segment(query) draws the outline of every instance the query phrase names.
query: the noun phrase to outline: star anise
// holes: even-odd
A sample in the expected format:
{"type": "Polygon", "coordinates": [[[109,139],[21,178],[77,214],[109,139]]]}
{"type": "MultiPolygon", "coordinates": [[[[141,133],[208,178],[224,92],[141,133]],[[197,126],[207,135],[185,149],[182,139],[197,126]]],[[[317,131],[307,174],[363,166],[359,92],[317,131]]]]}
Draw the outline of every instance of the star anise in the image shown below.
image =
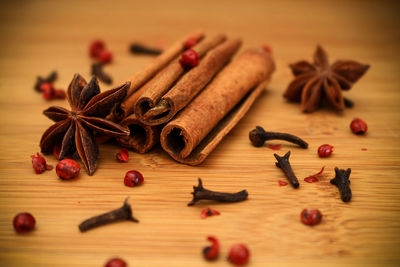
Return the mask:
{"type": "Polygon", "coordinates": [[[124,136],[129,135],[129,129],[104,118],[116,104],[123,100],[130,85],[128,82],[116,88],[100,93],[100,89],[96,77],[93,77],[88,84],[83,77],[76,73],[68,88],[67,97],[71,107],[71,111],[58,106],[52,106],[43,112],[47,117],[56,122],[56,123],[47,129],[42,136],[40,143],[42,153],[51,153],[55,145],[61,144],[61,148],[59,160],[71,155],[77,151],[89,175],[93,174],[97,166],[97,160],[99,152],[98,147],[94,140],[93,132],[114,136],[124,136]]]}
{"type": "Polygon", "coordinates": [[[344,109],[345,105],[341,90],[349,90],[352,86],[368,69],[370,65],[365,65],[352,60],[339,60],[330,65],[328,59],[326,52],[318,45],[314,57],[314,65],[304,60],[289,65],[295,77],[295,78],[289,85],[283,96],[291,101],[301,101],[301,107],[303,112],[312,112],[319,108],[324,98],[335,110],[340,111],[344,109]]]}

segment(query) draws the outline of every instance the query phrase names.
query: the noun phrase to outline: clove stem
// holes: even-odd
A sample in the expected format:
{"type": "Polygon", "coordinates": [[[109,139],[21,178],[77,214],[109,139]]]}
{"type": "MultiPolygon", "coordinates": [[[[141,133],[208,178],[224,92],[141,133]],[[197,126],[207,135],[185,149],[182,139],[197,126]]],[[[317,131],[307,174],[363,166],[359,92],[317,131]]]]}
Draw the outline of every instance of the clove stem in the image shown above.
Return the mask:
{"type": "Polygon", "coordinates": [[[158,55],[162,53],[162,50],[155,48],[143,45],[143,44],[136,43],[132,43],[130,46],[130,52],[136,54],[143,54],[154,55],[158,55]]]}
{"type": "Polygon", "coordinates": [[[349,178],[351,173],[351,169],[349,168],[346,170],[335,167],[335,178],[331,179],[330,183],[337,186],[338,188],[343,202],[348,202],[351,200],[352,194],[350,187],[350,182],[349,178]]]}
{"type": "Polygon", "coordinates": [[[128,203],[128,201],[129,197],[127,197],[124,202],[123,206],[122,207],[100,215],[96,216],[95,216],[84,221],[79,225],[79,231],[84,232],[99,226],[122,220],[127,220],[135,222],[140,222],[135,218],[133,217],[131,207],[128,203]]]}
{"type": "Polygon", "coordinates": [[[193,197],[192,201],[188,203],[188,207],[193,205],[198,201],[203,199],[204,200],[213,200],[219,202],[239,202],[244,200],[248,197],[248,193],[247,190],[243,190],[236,193],[230,193],[218,192],[205,189],[203,186],[201,178],[198,178],[198,182],[199,182],[198,186],[193,186],[194,191],[192,192],[193,196],[193,197]]]}
{"type": "Polygon", "coordinates": [[[91,68],[92,75],[95,75],[98,79],[107,84],[111,84],[112,82],[112,78],[107,74],[103,71],[103,63],[93,63],[92,66],[92,70],[91,68]]]}
{"type": "Polygon", "coordinates": [[[294,188],[298,188],[299,186],[299,182],[293,171],[289,161],[290,153],[292,152],[288,151],[283,157],[278,156],[280,155],[274,154],[274,155],[277,160],[276,165],[278,167],[282,169],[285,175],[294,188]]]}
{"type": "Polygon", "coordinates": [[[251,141],[254,146],[259,147],[263,145],[265,141],[270,140],[283,140],[299,145],[300,147],[305,149],[308,148],[308,143],[303,140],[300,138],[294,135],[286,133],[274,132],[269,132],[265,131],[262,127],[258,126],[256,126],[256,128],[251,131],[250,130],[249,137],[251,141]]]}

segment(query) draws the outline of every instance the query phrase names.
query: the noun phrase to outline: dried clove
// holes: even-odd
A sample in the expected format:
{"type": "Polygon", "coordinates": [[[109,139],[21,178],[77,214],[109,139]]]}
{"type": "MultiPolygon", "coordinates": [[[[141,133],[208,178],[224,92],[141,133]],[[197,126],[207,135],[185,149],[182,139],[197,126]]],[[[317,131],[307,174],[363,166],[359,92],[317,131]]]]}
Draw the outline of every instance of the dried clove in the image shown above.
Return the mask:
{"type": "Polygon", "coordinates": [[[303,140],[300,138],[291,134],[286,133],[274,132],[266,132],[262,127],[258,126],[256,126],[256,128],[249,132],[249,138],[252,143],[255,147],[259,147],[263,145],[265,141],[270,140],[283,140],[299,145],[300,147],[305,149],[308,148],[308,143],[303,140]]]}
{"type": "Polygon", "coordinates": [[[298,180],[293,171],[289,161],[290,154],[291,152],[289,151],[282,157],[274,153],[275,158],[277,159],[276,166],[282,169],[285,175],[294,188],[298,188],[299,187],[299,183],[298,180]]]}
{"type": "Polygon", "coordinates": [[[100,226],[114,222],[123,220],[127,220],[135,222],[140,222],[135,218],[133,217],[131,207],[128,203],[128,201],[129,197],[127,197],[124,202],[123,206],[120,208],[88,219],[82,222],[79,226],[79,231],[84,232],[94,228],[100,226]]]}
{"type": "Polygon", "coordinates": [[[162,51],[163,50],[152,47],[151,47],[138,43],[132,43],[130,46],[130,52],[134,54],[143,54],[154,55],[158,55],[162,53],[162,51]]]}
{"type": "Polygon", "coordinates": [[[38,76],[36,82],[34,86],[34,89],[39,92],[41,92],[40,86],[44,83],[50,83],[50,84],[54,83],[58,76],[56,71],[52,71],[47,77],[44,77],[38,76]]]}
{"type": "Polygon", "coordinates": [[[198,178],[198,182],[199,182],[198,186],[193,186],[194,192],[192,192],[193,196],[193,197],[192,201],[188,203],[188,207],[193,205],[198,201],[203,199],[204,200],[213,200],[219,202],[239,202],[244,200],[248,197],[248,193],[247,190],[243,190],[236,193],[230,193],[218,192],[205,189],[203,186],[201,178],[198,178]]]}
{"type": "Polygon", "coordinates": [[[330,183],[337,186],[338,188],[343,202],[348,202],[351,200],[352,194],[350,187],[350,183],[349,176],[350,178],[351,169],[349,168],[346,170],[335,167],[335,178],[331,179],[330,183]]]}
{"type": "Polygon", "coordinates": [[[92,75],[96,76],[98,79],[107,84],[112,84],[112,80],[111,76],[110,76],[103,71],[103,67],[104,63],[93,63],[91,67],[91,71],[92,75]]]}

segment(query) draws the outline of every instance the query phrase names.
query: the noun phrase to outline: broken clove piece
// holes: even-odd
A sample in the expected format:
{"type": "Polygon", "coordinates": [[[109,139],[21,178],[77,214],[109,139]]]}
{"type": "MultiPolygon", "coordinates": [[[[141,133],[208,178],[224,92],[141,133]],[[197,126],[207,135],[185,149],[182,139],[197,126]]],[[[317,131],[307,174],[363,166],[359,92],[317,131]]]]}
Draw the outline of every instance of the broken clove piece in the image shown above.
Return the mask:
{"type": "Polygon", "coordinates": [[[338,188],[343,202],[348,202],[351,200],[352,194],[350,187],[350,183],[349,176],[350,178],[351,169],[349,168],[346,170],[335,167],[335,178],[331,179],[330,183],[337,186],[338,188]]]}
{"type": "Polygon", "coordinates": [[[249,138],[252,143],[255,147],[259,147],[263,145],[265,141],[270,140],[283,140],[299,145],[300,147],[305,149],[308,148],[308,143],[303,140],[300,138],[291,134],[286,133],[274,132],[266,132],[262,127],[258,126],[256,126],[256,128],[249,132],[249,138]]]}
{"type": "Polygon", "coordinates": [[[91,67],[91,71],[92,75],[96,76],[98,79],[107,84],[112,84],[112,80],[111,76],[110,76],[103,71],[103,63],[93,63],[91,67]]]}
{"type": "Polygon", "coordinates": [[[299,182],[293,171],[289,161],[290,154],[291,152],[289,151],[282,157],[274,153],[274,155],[277,160],[278,161],[274,164],[278,167],[282,169],[285,175],[294,188],[298,188],[299,186],[299,182]]]}
{"type": "Polygon", "coordinates": [[[40,86],[44,83],[54,83],[58,76],[56,71],[52,71],[47,77],[44,77],[38,76],[36,82],[34,86],[34,89],[39,92],[41,92],[40,86]]]}
{"type": "Polygon", "coordinates": [[[154,55],[158,55],[162,53],[162,51],[163,50],[152,47],[151,47],[138,43],[132,43],[130,46],[130,52],[134,54],[143,54],[154,55]]]}
{"type": "Polygon", "coordinates": [[[133,217],[131,207],[128,203],[128,201],[129,197],[127,197],[124,202],[123,206],[120,208],[88,219],[82,222],[79,226],[79,231],[84,232],[99,226],[107,224],[118,221],[127,220],[135,222],[140,222],[135,218],[133,217]]]}
{"type": "Polygon", "coordinates": [[[192,201],[188,203],[188,207],[193,205],[198,201],[203,199],[204,200],[213,200],[219,202],[239,202],[244,200],[248,198],[248,194],[247,190],[243,190],[236,193],[231,193],[217,192],[205,189],[203,186],[201,178],[198,178],[198,182],[199,182],[198,186],[193,186],[194,191],[192,192],[193,196],[193,197],[192,201]]]}

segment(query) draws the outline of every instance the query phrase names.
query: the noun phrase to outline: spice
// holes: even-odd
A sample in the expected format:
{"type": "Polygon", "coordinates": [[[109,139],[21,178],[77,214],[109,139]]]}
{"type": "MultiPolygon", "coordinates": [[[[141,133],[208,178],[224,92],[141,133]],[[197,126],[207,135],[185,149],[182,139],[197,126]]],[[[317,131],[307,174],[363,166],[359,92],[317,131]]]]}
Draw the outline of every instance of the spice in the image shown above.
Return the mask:
{"type": "Polygon", "coordinates": [[[333,152],[333,146],[332,146],[328,144],[325,144],[321,145],[318,149],[318,153],[319,157],[329,157],[333,152]]]}
{"type": "Polygon", "coordinates": [[[47,100],[58,99],[65,99],[66,95],[63,89],[55,89],[52,83],[42,83],[40,86],[40,90],[42,93],[43,98],[47,100]]]}
{"type": "Polygon", "coordinates": [[[56,172],[59,177],[60,178],[64,180],[69,180],[77,177],[79,174],[81,167],[77,162],[71,159],[63,159],[57,164],[56,168],[56,172]]]}
{"type": "Polygon", "coordinates": [[[134,170],[131,170],[126,173],[124,180],[124,184],[129,187],[133,187],[139,185],[140,185],[144,182],[144,178],[142,174],[138,171],[134,170]]]}
{"type": "Polygon", "coordinates": [[[138,43],[132,43],[130,46],[130,52],[134,54],[141,54],[154,55],[158,55],[162,53],[162,51],[163,50],[152,47],[151,47],[138,43]]]}
{"type": "Polygon", "coordinates": [[[42,156],[38,153],[35,155],[31,155],[32,160],[32,164],[34,171],[35,169],[36,174],[40,174],[47,170],[52,170],[53,168],[53,166],[46,163],[46,161],[43,156],[42,156]]]}
{"type": "Polygon", "coordinates": [[[91,67],[91,74],[95,76],[101,81],[107,84],[112,84],[112,80],[111,76],[110,76],[103,71],[103,69],[104,63],[93,63],[91,67]]]}
{"type": "Polygon", "coordinates": [[[317,209],[305,209],[301,212],[300,216],[302,223],[306,225],[316,225],[320,223],[322,219],[322,215],[320,211],[317,209]]]}
{"type": "Polygon", "coordinates": [[[96,40],[92,42],[89,47],[89,55],[92,57],[98,57],[101,51],[103,51],[105,48],[105,43],[101,40],[96,40]]]}
{"type": "Polygon", "coordinates": [[[313,64],[303,60],[290,65],[291,70],[296,77],[289,85],[284,95],[289,101],[301,101],[302,112],[312,112],[318,109],[325,98],[332,108],[338,111],[342,111],[345,105],[341,90],[349,90],[356,81],[364,75],[369,68],[369,65],[359,63],[352,60],[339,60],[330,65],[327,54],[322,47],[318,46],[314,55],[314,62],[313,64]]]}
{"type": "Polygon", "coordinates": [[[14,228],[17,233],[24,233],[32,231],[34,229],[36,222],[34,217],[29,213],[20,213],[16,215],[13,220],[13,224],[14,228]]]}
{"type": "Polygon", "coordinates": [[[119,258],[112,258],[114,259],[110,259],[106,264],[105,267],[126,267],[127,265],[125,261],[119,258]]]}
{"type": "Polygon", "coordinates": [[[280,144],[273,144],[275,145],[271,144],[268,144],[268,148],[272,149],[273,150],[280,150],[280,149],[282,145],[280,144]]]}
{"type": "Polygon", "coordinates": [[[345,107],[348,108],[353,108],[354,106],[354,102],[351,100],[345,97],[343,97],[345,107]]]}
{"type": "Polygon", "coordinates": [[[367,126],[366,122],[359,118],[354,118],[350,125],[350,127],[351,129],[354,134],[361,135],[365,134],[367,131],[367,126]]]}
{"type": "Polygon", "coordinates": [[[106,50],[101,50],[98,55],[98,60],[103,63],[109,63],[111,62],[113,57],[112,53],[106,50]]]}
{"type": "Polygon", "coordinates": [[[302,148],[308,148],[308,143],[296,136],[287,133],[273,132],[267,132],[260,126],[256,126],[256,128],[249,132],[249,138],[252,143],[254,147],[259,147],[263,145],[265,141],[270,140],[284,140],[298,145],[302,148]]]}
{"type": "Polygon", "coordinates": [[[213,200],[219,202],[237,202],[244,201],[248,196],[248,192],[245,190],[240,191],[236,193],[226,193],[213,191],[203,188],[203,186],[201,178],[198,178],[198,182],[199,182],[198,186],[193,186],[194,191],[192,192],[193,196],[193,197],[192,201],[188,203],[188,207],[194,205],[197,201],[202,200],[213,200]]]}
{"type": "Polygon", "coordinates": [[[196,51],[195,51],[192,49],[187,49],[182,55],[180,60],[179,61],[182,67],[186,69],[189,69],[194,67],[198,65],[199,61],[199,56],[196,51]]]}
{"type": "Polygon", "coordinates": [[[337,186],[338,188],[343,202],[348,202],[351,200],[352,194],[350,187],[350,183],[349,176],[350,178],[351,169],[349,168],[346,170],[335,167],[335,178],[331,179],[330,183],[337,186]]]}
{"type": "Polygon", "coordinates": [[[124,163],[128,162],[129,158],[129,153],[127,149],[126,148],[122,148],[116,155],[116,159],[120,162],[124,163]]]}
{"type": "Polygon", "coordinates": [[[36,82],[34,86],[34,88],[37,92],[41,92],[41,90],[40,88],[43,83],[49,83],[51,84],[55,82],[58,76],[56,71],[52,71],[47,77],[44,77],[38,76],[36,82]]]}
{"type": "Polygon", "coordinates": [[[211,216],[216,215],[221,215],[219,214],[221,213],[216,210],[209,208],[205,208],[207,209],[203,209],[201,213],[201,216],[199,216],[203,219],[204,219],[211,216]]]}
{"type": "Polygon", "coordinates": [[[40,145],[42,153],[52,153],[55,145],[61,145],[61,150],[59,158],[61,160],[77,151],[89,175],[93,174],[97,166],[97,160],[99,151],[93,137],[93,131],[102,134],[112,136],[124,136],[129,135],[129,129],[104,118],[105,116],[109,114],[114,105],[120,102],[125,96],[130,84],[129,82],[110,90],[101,93],[97,80],[94,76],[88,84],[81,75],[76,74],[68,88],[68,101],[71,106],[71,111],[61,107],[53,106],[44,111],[44,115],[56,122],[45,131],[40,141],[40,145]]]}
{"type": "Polygon", "coordinates": [[[80,231],[83,232],[87,231],[96,227],[104,225],[118,221],[126,220],[136,222],[140,222],[135,218],[133,217],[131,207],[128,203],[129,196],[124,202],[123,206],[120,208],[88,219],[81,223],[79,226],[80,231]]]}
{"type": "Polygon", "coordinates": [[[219,255],[219,244],[218,240],[214,237],[213,236],[209,236],[208,235],[207,240],[211,242],[213,244],[210,246],[204,247],[203,251],[203,255],[205,259],[211,261],[217,259],[219,255]]]}
{"type": "Polygon", "coordinates": [[[288,151],[283,157],[278,156],[280,155],[274,154],[274,155],[277,160],[278,161],[274,164],[278,167],[282,169],[285,175],[294,188],[298,188],[299,187],[299,183],[298,180],[293,171],[289,161],[290,153],[292,152],[288,151]]]}
{"type": "Polygon", "coordinates": [[[263,45],[262,48],[265,52],[270,53],[272,53],[272,50],[270,46],[268,45],[263,45]]]}
{"type": "Polygon", "coordinates": [[[284,181],[278,180],[279,187],[280,186],[286,186],[288,183],[284,181]]]}
{"type": "Polygon", "coordinates": [[[247,263],[249,259],[250,255],[250,253],[246,245],[242,244],[236,244],[232,246],[229,252],[228,260],[232,263],[238,265],[243,265],[247,263]]]}
{"type": "Polygon", "coordinates": [[[188,38],[184,45],[185,50],[189,49],[196,45],[198,41],[199,40],[195,37],[191,37],[189,38],[188,38]]]}

